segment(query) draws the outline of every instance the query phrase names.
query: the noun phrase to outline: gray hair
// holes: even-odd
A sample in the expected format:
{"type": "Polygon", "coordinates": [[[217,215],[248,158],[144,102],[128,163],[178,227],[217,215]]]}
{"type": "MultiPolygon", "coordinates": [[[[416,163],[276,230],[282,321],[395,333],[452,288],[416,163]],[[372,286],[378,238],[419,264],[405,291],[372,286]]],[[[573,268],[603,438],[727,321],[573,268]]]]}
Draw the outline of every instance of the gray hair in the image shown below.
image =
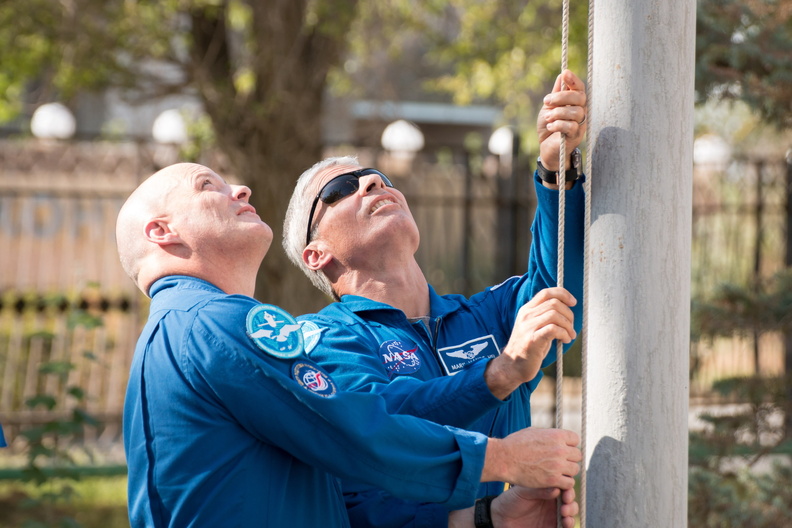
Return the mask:
{"type": "MultiPolygon", "coordinates": [[[[283,246],[287,256],[297,267],[303,271],[317,288],[334,299],[339,300],[338,295],[333,291],[331,283],[323,272],[309,269],[302,259],[302,253],[306,246],[305,237],[308,227],[308,217],[315,194],[309,194],[308,190],[313,180],[318,173],[330,167],[341,165],[359,165],[357,157],[349,156],[327,158],[317,163],[301,174],[298,179],[286,212],[283,229],[283,246]]],[[[316,237],[317,225],[312,233],[316,237]]]]}

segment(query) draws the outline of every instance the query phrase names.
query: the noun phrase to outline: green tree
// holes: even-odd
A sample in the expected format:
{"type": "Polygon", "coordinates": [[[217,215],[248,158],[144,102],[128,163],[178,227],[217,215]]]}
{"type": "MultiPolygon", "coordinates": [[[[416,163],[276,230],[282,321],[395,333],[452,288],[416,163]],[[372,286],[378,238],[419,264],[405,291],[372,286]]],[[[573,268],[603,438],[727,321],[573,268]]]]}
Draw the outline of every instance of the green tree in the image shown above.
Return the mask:
{"type": "MultiPolygon", "coordinates": [[[[713,390],[729,400],[741,403],[721,412],[699,416],[707,427],[690,434],[689,525],[694,526],[780,526],[790,519],[790,495],[783,492],[791,489],[792,469],[788,466],[792,436],[792,400],[789,396],[792,385],[792,375],[788,372],[784,375],[774,376],[758,375],[720,379],[713,386],[713,390]],[[757,465],[760,461],[773,468],[769,471],[758,469],[757,465]],[[779,454],[788,461],[773,465],[779,454]]],[[[746,286],[725,283],[707,298],[693,302],[691,327],[694,341],[719,337],[748,336],[755,337],[763,332],[788,332],[792,327],[792,271],[788,268],[777,273],[771,278],[746,286]]],[[[696,368],[695,354],[692,358],[692,368],[696,368]]]]}
{"type": "MultiPolygon", "coordinates": [[[[284,213],[296,176],[322,154],[320,118],[328,70],[339,63],[347,48],[346,36],[356,13],[357,0],[281,0],[277,1],[201,0],[128,1],[124,0],[74,0],[66,3],[49,0],[5,1],[0,8],[0,56],[5,67],[0,77],[6,119],[25,108],[20,103],[27,96],[32,104],[55,96],[67,102],[78,92],[115,86],[132,90],[141,99],[177,93],[196,94],[212,122],[218,147],[227,155],[234,173],[253,190],[252,203],[275,232],[274,246],[279,244],[284,213]],[[163,67],[173,74],[163,77],[163,67]]],[[[258,296],[297,311],[319,307],[323,300],[277,248],[269,254],[260,273],[258,296]]]]}
{"type": "MultiPolygon", "coordinates": [[[[788,335],[792,330],[792,268],[784,268],[769,279],[756,281],[751,285],[723,284],[706,299],[700,299],[693,302],[691,314],[691,325],[693,342],[716,337],[751,336],[755,339],[763,332],[778,332],[788,335]]],[[[792,373],[789,369],[788,350],[785,362],[786,374],[778,380],[784,390],[775,392],[768,389],[764,394],[765,398],[770,398],[772,406],[785,415],[783,433],[786,438],[792,438],[792,373]]],[[[741,397],[739,401],[745,401],[744,396],[754,394],[751,390],[753,381],[749,379],[741,381],[723,381],[726,388],[741,397]]],[[[697,368],[697,359],[695,354],[691,357],[693,369],[697,368]]],[[[770,382],[758,376],[759,383],[770,382]]],[[[720,390],[716,384],[716,390],[720,390]]]]}
{"type": "MultiPolygon", "coordinates": [[[[451,91],[459,103],[487,101],[506,105],[507,120],[516,126],[533,122],[536,111],[531,99],[543,94],[559,68],[549,58],[558,47],[560,0],[550,0],[539,7],[526,0],[483,2],[475,0],[434,0],[426,2],[403,0],[69,0],[9,0],[0,5],[0,120],[28,113],[33,105],[56,98],[67,103],[80,92],[121,86],[140,100],[177,93],[196,94],[210,118],[217,146],[226,154],[234,173],[253,190],[252,203],[274,230],[274,245],[279,244],[284,213],[296,176],[322,156],[321,119],[331,73],[335,88],[356,87],[381,92],[385,80],[396,76],[369,77],[370,68],[354,69],[353,64],[372,65],[384,56],[391,67],[411,49],[420,56],[418,71],[409,89],[451,91]]],[[[317,309],[327,302],[275,248],[266,259],[259,275],[257,296],[297,312],[317,309]]],[[[579,23],[573,34],[581,41],[585,34],[579,23]]],[[[575,20],[585,20],[584,12],[575,12],[575,20]]]]}
{"type": "MultiPolygon", "coordinates": [[[[523,137],[532,138],[535,147],[535,121],[541,99],[560,70],[561,52],[561,0],[530,2],[523,0],[500,0],[496,2],[482,2],[478,0],[438,0],[418,3],[407,0],[391,0],[383,2],[360,2],[360,16],[356,19],[350,57],[352,74],[332,77],[349,94],[372,97],[387,86],[393,91],[388,96],[394,98],[418,97],[445,100],[450,98],[458,105],[489,103],[503,108],[503,121],[524,133],[523,137]],[[388,80],[393,68],[410,77],[407,86],[391,86],[388,80]]],[[[587,28],[586,4],[577,4],[570,8],[569,66],[585,79],[587,28]]]]}
{"type": "Polygon", "coordinates": [[[696,87],[700,101],[713,97],[744,101],[757,111],[767,121],[781,127],[792,127],[792,3],[784,0],[699,0],[697,15],[696,72],[696,87]]]}

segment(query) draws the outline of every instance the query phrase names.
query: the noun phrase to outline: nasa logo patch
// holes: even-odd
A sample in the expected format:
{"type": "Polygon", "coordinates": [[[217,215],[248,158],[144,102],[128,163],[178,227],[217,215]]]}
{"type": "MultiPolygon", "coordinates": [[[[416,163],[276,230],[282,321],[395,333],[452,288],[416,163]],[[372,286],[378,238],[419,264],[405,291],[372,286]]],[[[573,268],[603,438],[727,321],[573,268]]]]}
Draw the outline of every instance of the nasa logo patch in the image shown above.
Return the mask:
{"type": "Polygon", "coordinates": [[[253,308],[248,312],[246,320],[246,333],[254,341],[258,347],[269,354],[278,358],[285,359],[295,358],[303,352],[303,337],[300,324],[287,312],[281,308],[273,305],[262,304],[253,308]]]}
{"type": "Polygon", "coordinates": [[[334,382],[326,372],[317,365],[306,361],[298,361],[292,367],[292,377],[302,387],[323,397],[328,398],[336,394],[337,388],[334,382]]]}
{"type": "Polygon", "coordinates": [[[407,345],[403,341],[395,340],[389,340],[381,344],[379,350],[381,359],[390,376],[408,374],[416,372],[421,366],[421,362],[420,358],[416,353],[418,348],[414,345],[407,345]]]}

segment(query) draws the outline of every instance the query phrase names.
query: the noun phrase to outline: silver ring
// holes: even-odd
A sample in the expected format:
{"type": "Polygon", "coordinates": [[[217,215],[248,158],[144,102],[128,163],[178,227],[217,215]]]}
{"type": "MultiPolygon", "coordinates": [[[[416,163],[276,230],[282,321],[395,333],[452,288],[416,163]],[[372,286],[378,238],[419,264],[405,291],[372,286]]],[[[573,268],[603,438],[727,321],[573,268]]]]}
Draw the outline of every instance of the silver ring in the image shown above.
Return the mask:
{"type": "Polygon", "coordinates": [[[586,122],[587,116],[588,115],[584,115],[583,119],[577,124],[582,125],[586,122]]]}

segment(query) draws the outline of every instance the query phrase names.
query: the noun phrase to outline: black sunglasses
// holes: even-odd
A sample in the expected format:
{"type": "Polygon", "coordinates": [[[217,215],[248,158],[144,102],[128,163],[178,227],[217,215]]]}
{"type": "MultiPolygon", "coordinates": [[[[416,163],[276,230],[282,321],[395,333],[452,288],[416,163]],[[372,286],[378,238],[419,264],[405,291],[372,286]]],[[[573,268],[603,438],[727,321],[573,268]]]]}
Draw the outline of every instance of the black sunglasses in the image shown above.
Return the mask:
{"type": "Polygon", "coordinates": [[[393,188],[393,184],[387,176],[378,170],[371,168],[364,168],[351,172],[342,174],[332,179],[323,186],[317,194],[312,204],[308,222],[306,238],[306,245],[310,244],[313,218],[316,206],[320,199],[326,204],[330,205],[358,191],[360,185],[359,178],[366,175],[377,174],[381,179],[385,186],[393,188]]]}

